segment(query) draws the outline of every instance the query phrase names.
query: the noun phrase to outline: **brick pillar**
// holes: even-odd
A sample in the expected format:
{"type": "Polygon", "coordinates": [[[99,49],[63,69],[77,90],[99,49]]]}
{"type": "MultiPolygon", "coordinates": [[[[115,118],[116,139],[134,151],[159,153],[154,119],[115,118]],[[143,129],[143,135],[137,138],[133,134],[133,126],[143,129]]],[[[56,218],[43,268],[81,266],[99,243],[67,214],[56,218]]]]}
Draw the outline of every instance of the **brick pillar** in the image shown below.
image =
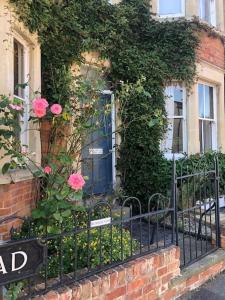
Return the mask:
{"type": "MultiPolygon", "coordinates": [[[[31,211],[35,206],[36,201],[38,193],[39,187],[37,180],[32,179],[30,180],[23,181],[12,184],[0,185],[0,220],[7,217],[14,216],[21,216],[19,217],[29,216],[31,213],[31,211]]],[[[10,235],[10,230],[12,227],[17,228],[21,223],[21,221],[14,219],[15,220],[10,220],[0,225],[0,240],[4,240],[9,239],[10,235]]]]}

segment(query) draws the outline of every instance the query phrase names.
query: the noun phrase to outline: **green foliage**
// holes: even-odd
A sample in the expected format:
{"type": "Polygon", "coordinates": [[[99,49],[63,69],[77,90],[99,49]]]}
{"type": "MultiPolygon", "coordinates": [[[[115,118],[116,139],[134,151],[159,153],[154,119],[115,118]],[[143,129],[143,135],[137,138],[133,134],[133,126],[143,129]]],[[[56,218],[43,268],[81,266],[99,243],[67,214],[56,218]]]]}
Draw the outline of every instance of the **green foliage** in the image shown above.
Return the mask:
{"type": "Polygon", "coordinates": [[[21,292],[24,286],[24,282],[22,281],[19,282],[10,284],[10,285],[5,296],[5,299],[8,300],[17,300],[19,295],[21,292]]]}
{"type": "MultiPolygon", "coordinates": [[[[131,238],[131,234],[128,230],[123,228],[119,225],[110,225],[99,228],[91,228],[88,234],[87,228],[89,223],[88,220],[88,211],[82,207],[75,206],[74,205],[70,215],[62,214],[62,221],[54,220],[46,220],[46,225],[42,222],[36,219],[32,223],[30,232],[30,225],[26,222],[24,223],[20,232],[15,232],[12,238],[17,239],[26,238],[31,235],[41,238],[46,236],[46,229],[50,226],[53,231],[47,232],[47,234],[59,234],[53,239],[49,238],[47,243],[48,253],[48,259],[47,278],[53,278],[59,276],[61,268],[63,264],[63,273],[66,274],[73,272],[75,268],[78,272],[89,266],[89,267],[93,269],[101,265],[105,265],[125,259],[135,253],[140,245],[136,240],[131,238]],[[121,241],[123,246],[123,256],[121,253],[121,241]],[[75,224],[77,229],[76,238],[74,229],[75,224]],[[66,233],[61,239],[60,233],[66,233]],[[61,260],[61,250],[63,254],[62,261],[61,260]],[[132,254],[131,251],[131,242],[132,244],[132,254]]],[[[107,217],[109,216],[109,211],[106,209],[101,209],[101,215],[107,217]]],[[[91,217],[98,220],[99,212],[95,212],[91,217]]],[[[44,269],[40,271],[40,275],[44,277],[44,269]]]]}
{"type": "MultiPolygon", "coordinates": [[[[118,262],[131,256],[131,240],[133,245],[133,254],[138,248],[138,242],[132,238],[130,233],[127,229],[122,229],[122,233],[123,237],[122,241],[123,247],[123,258],[120,251],[121,247],[121,230],[119,226],[112,226],[112,241],[111,238],[111,228],[107,226],[102,229],[101,234],[99,228],[90,229],[89,254],[88,253],[88,232],[86,231],[77,234],[76,242],[76,246],[75,245],[74,236],[70,236],[63,238],[62,242],[63,252],[63,272],[66,274],[74,271],[75,263],[78,270],[81,270],[88,267],[88,254],[89,256],[89,267],[93,269],[101,265],[106,265],[111,263],[111,262],[118,262]],[[75,246],[77,250],[76,254],[74,250],[75,246]],[[111,249],[112,251],[112,261],[111,260],[111,249]],[[100,259],[100,250],[102,256],[100,259]],[[101,243],[100,240],[100,235],[101,237],[101,243]]],[[[48,269],[48,278],[56,277],[59,273],[60,264],[59,247],[59,241],[53,242],[49,248],[50,254],[48,269]]]]}
{"type": "Polygon", "coordinates": [[[121,134],[122,140],[118,168],[121,174],[123,187],[126,194],[139,197],[144,200],[151,194],[155,192],[165,192],[168,179],[168,174],[163,173],[166,164],[159,149],[160,142],[166,127],[166,119],[164,97],[164,87],[173,80],[184,82],[188,88],[193,82],[195,75],[195,58],[198,39],[194,31],[199,28],[197,22],[190,22],[183,19],[171,21],[159,22],[152,18],[150,10],[150,1],[140,0],[124,0],[117,5],[112,5],[106,0],[44,1],[11,0],[22,20],[32,31],[37,31],[40,39],[42,52],[43,87],[42,92],[49,99],[63,104],[68,103],[72,78],[68,75],[72,63],[82,63],[82,52],[91,50],[98,51],[102,57],[111,60],[111,67],[108,78],[117,91],[119,102],[123,109],[121,113],[122,123],[121,134]],[[125,93],[126,87],[130,85],[131,92],[125,93]],[[125,82],[125,87],[121,87],[117,82],[125,82]],[[166,180],[162,179],[165,174],[166,180]]]}
{"type": "MultiPolygon", "coordinates": [[[[220,179],[219,184],[219,193],[224,196],[225,188],[225,154],[220,152],[215,152],[211,151],[204,154],[196,154],[185,157],[176,161],[176,168],[177,176],[185,175],[190,174],[201,173],[205,171],[215,170],[215,157],[218,157],[220,179]]],[[[215,195],[214,187],[211,186],[212,182],[210,182],[210,176],[206,176],[206,179],[204,176],[200,176],[197,178],[182,179],[182,188],[180,180],[178,182],[178,208],[183,209],[189,206],[193,206],[193,198],[197,201],[203,200],[204,197],[208,198],[213,195],[215,195]]],[[[165,195],[171,196],[171,181],[173,170],[173,161],[162,158],[160,165],[160,172],[161,176],[164,180],[158,183],[161,189],[165,195]]]]}

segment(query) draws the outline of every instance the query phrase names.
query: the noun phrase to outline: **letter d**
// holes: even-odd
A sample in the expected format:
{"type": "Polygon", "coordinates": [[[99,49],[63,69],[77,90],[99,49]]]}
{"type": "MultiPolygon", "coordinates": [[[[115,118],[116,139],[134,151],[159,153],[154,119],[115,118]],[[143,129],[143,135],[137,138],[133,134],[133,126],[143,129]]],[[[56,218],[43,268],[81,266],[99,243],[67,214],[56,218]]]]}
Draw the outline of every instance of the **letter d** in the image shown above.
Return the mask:
{"type": "Polygon", "coordinates": [[[26,253],[22,251],[20,251],[12,253],[12,271],[17,271],[21,269],[26,265],[27,261],[27,255],[26,253]],[[22,265],[16,268],[16,255],[22,255],[24,259],[23,263],[21,264],[22,265]]]}

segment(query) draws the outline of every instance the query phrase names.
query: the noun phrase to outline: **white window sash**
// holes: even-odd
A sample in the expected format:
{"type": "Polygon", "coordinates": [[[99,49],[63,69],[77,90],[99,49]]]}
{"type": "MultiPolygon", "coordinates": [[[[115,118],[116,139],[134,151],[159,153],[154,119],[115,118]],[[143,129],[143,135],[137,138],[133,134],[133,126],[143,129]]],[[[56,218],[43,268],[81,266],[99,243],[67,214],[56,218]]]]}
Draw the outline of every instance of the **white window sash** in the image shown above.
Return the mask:
{"type": "MultiPolygon", "coordinates": [[[[214,0],[210,0],[209,15],[210,13],[209,19],[210,17],[210,24],[214,26],[216,26],[216,1],[214,0]]],[[[202,0],[199,0],[199,17],[203,20],[207,22],[207,21],[203,19],[203,5],[202,0]]]]}
{"type": "MultiPolygon", "coordinates": [[[[208,86],[213,88],[213,110],[214,118],[201,117],[197,118],[202,121],[206,121],[211,122],[212,128],[212,133],[211,131],[212,137],[212,150],[216,151],[217,149],[217,100],[216,87],[212,85],[202,82],[200,82],[198,83],[203,85],[203,97],[204,97],[203,101],[204,117],[205,115],[205,87],[208,86]]],[[[202,142],[203,152],[202,150],[203,154],[205,152],[204,145],[204,135],[203,124],[201,129],[202,133],[202,141],[198,140],[201,142],[202,142]]],[[[198,100],[198,105],[199,103],[199,98],[198,100]]]]}
{"type": "MultiPolygon", "coordinates": [[[[183,114],[178,116],[171,115],[167,115],[167,119],[170,120],[176,119],[180,119],[182,120],[183,134],[183,153],[175,153],[167,152],[166,149],[163,149],[166,144],[166,146],[168,145],[168,141],[163,140],[161,144],[161,149],[163,150],[164,154],[164,156],[168,159],[173,159],[173,157],[176,159],[178,159],[184,156],[187,150],[187,133],[186,114],[186,90],[185,88],[181,86],[180,88],[182,89],[183,93],[183,114]]],[[[172,92],[173,86],[170,86],[166,88],[166,94],[170,96],[171,95],[172,97],[172,92]]],[[[168,130],[165,135],[165,138],[167,138],[168,132],[168,130]]],[[[172,150],[172,146],[171,144],[171,148],[172,150]]],[[[170,147],[166,147],[167,149],[170,147]]],[[[170,134],[171,136],[171,131],[170,134]]]]}
{"type": "Polygon", "coordinates": [[[210,15],[211,25],[216,26],[216,1],[214,0],[210,0],[210,15]]]}
{"type": "MultiPolygon", "coordinates": [[[[161,18],[169,18],[180,17],[184,17],[185,15],[185,0],[180,0],[181,2],[181,12],[179,13],[169,14],[165,14],[161,15],[160,12],[160,0],[158,0],[157,3],[157,15],[161,18]]],[[[170,0],[166,0],[168,1],[170,0]]]]}
{"type": "MultiPolygon", "coordinates": [[[[24,102],[23,103],[23,116],[20,117],[20,122],[21,130],[20,137],[21,145],[24,145],[29,146],[29,124],[28,119],[29,121],[30,114],[29,91],[29,86],[24,87],[24,98],[19,97],[16,95],[13,97],[19,99],[24,102]]],[[[24,76],[22,84],[28,81],[29,73],[29,48],[26,44],[25,41],[18,36],[16,34],[15,39],[23,46],[24,54],[24,64],[23,69],[24,67],[24,76]]]]}

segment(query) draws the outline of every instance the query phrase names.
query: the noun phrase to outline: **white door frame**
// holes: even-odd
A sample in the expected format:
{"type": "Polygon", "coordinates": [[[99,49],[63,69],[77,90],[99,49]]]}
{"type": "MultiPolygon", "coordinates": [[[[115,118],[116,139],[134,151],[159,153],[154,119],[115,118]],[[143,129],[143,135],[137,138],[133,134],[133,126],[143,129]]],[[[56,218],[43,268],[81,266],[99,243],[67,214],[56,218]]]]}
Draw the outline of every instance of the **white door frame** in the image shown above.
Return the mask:
{"type": "Polygon", "coordinates": [[[115,98],[113,92],[110,90],[104,90],[100,92],[104,95],[111,95],[111,113],[112,131],[112,147],[111,151],[112,155],[112,181],[114,191],[116,187],[116,147],[115,149],[116,143],[116,132],[115,134],[116,126],[116,113],[115,102],[115,98]]]}

